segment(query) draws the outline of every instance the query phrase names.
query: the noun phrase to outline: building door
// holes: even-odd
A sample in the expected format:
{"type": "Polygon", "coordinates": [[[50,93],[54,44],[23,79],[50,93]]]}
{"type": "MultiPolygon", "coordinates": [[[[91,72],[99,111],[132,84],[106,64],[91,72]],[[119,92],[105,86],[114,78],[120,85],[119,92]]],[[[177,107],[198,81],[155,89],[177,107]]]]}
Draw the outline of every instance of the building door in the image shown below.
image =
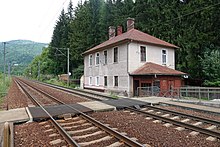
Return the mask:
{"type": "Polygon", "coordinates": [[[168,86],[169,90],[173,90],[174,88],[174,81],[173,80],[169,80],[168,86]]]}
{"type": "Polygon", "coordinates": [[[134,96],[137,96],[137,87],[139,87],[139,80],[134,80],[134,87],[133,85],[134,96]]]}

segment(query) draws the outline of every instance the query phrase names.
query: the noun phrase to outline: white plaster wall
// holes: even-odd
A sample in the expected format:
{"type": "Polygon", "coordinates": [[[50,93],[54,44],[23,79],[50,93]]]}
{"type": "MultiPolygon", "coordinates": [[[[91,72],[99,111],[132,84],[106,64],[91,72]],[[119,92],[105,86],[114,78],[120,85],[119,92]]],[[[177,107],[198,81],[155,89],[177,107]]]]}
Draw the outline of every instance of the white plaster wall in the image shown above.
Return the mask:
{"type": "Polygon", "coordinates": [[[175,69],[175,54],[174,49],[162,47],[155,46],[142,44],[134,42],[133,42],[129,44],[129,67],[128,71],[131,73],[137,69],[138,68],[145,64],[145,62],[141,62],[140,59],[140,46],[145,46],[146,48],[146,62],[152,62],[157,64],[162,65],[162,51],[163,49],[167,50],[167,65],[170,68],[175,69]]]}
{"type": "Polygon", "coordinates": [[[128,91],[128,83],[127,64],[127,44],[123,44],[123,45],[114,46],[117,47],[118,47],[118,63],[113,63],[113,48],[115,47],[110,48],[100,51],[99,50],[100,56],[100,63],[99,65],[95,65],[95,53],[92,54],[93,56],[92,66],[89,66],[89,55],[86,55],[84,58],[84,71],[85,81],[84,83],[85,87],[94,88],[105,88],[106,90],[125,91],[125,90],[128,91]],[[119,85],[118,87],[114,87],[114,81],[113,83],[114,77],[114,76],[118,76],[119,78],[119,85]],[[108,55],[107,62],[108,60],[107,64],[103,64],[104,62],[104,51],[107,50],[107,57],[108,55]],[[106,87],[104,87],[104,76],[107,76],[107,80],[108,86],[106,87]],[[100,80],[99,86],[96,85],[96,81],[95,77],[98,76],[99,76],[99,82],[100,80]],[[90,75],[93,79],[92,81],[92,85],[89,85],[89,79],[90,75]]]}

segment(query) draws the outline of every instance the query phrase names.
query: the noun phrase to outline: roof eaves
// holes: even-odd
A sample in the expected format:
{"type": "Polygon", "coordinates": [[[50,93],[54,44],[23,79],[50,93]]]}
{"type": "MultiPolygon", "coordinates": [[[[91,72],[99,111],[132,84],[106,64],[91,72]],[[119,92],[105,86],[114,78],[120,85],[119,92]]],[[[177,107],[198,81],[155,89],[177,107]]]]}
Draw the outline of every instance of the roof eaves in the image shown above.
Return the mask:
{"type": "Polygon", "coordinates": [[[88,54],[90,54],[104,49],[108,48],[113,47],[120,44],[125,43],[131,40],[132,39],[128,39],[126,38],[124,39],[123,39],[119,41],[115,42],[111,44],[106,45],[95,49],[93,50],[90,49],[86,51],[83,53],[81,54],[84,56],[88,54]]]}

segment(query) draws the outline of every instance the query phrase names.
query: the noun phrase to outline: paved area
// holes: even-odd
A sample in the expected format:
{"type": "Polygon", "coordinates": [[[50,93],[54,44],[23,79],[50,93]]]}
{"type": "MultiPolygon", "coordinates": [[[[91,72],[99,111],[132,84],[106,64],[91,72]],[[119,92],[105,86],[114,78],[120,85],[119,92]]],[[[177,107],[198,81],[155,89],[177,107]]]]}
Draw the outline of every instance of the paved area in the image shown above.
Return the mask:
{"type": "Polygon", "coordinates": [[[171,105],[178,106],[182,107],[189,108],[196,110],[203,111],[207,111],[211,113],[214,113],[220,115],[220,110],[219,108],[211,107],[200,105],[193,104],[180,102],[172,101],[168,101],[166,102],[162,102],[162,103],[171,105]]]}
{"type": "Polygon", "coordinates": [[[16,109],[11,109],[7,111],[0,111],[0,123],[3,123],[7,121],[10,122],[21,122],[28,121],[29,119],[29,117],[27,113],[25,108],[20,108],[16,109]]]}
{"type": "Polygon", "coordinates": [[[153,104],[159,104],[161,102],[167,102],[172,100],[172,98],[158,97],[133,97],[135,98],[130,98],[132,99],[141,101],[153,104]]]}
{"type": "Polygon", "coordinates": [[[220,99],[219,99],[208,101],[196,99],[190,100],[192,99],[187,100],[189,99],[181,99],[177,100],[173,100],[177,102],[189,103],[194,104],[207,106],[220,108],[220,99]]]}
{"type": "MultiPolygon", "coordinates": [[[[78,111],[84,112],[84,113],[91,112],[94,110],[90,109],[89,108],[79,104],[68,104],[70,105],[67,105],[71,107],[67,107],[66,105],[58,105],[48,106],[44,106],[44,108],[48,111],[51,116],[56,117],[62,117],[67,114],[71,114],[72,116],[80,113],[78,111]],[[75,110],[79,110],[77,111],[75,110]]],[[[43,119],[48,118],[48,115],[39,107],[29,107],[28,109],[34,121],[36,120],[40,120],[43,119]]]]}
{"type": "Polygon", "coordinates": [[[77,103],[91,109],[94,111],[107,111],[116,110],[116,107],[110,105],[97,101],[91,101],[87,102],[83,102],[77,103]]]}

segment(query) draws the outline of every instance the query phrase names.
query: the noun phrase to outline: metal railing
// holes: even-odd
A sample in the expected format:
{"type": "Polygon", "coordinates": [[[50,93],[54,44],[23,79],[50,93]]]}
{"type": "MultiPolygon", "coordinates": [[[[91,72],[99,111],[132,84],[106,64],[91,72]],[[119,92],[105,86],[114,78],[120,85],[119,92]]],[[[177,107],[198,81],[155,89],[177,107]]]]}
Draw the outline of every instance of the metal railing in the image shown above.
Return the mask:
{"type": "Polygon", "coordinates": [[[197,98],[205,100],[207,100],[220,99],[220,88],[214,87],[181,87],[180,90],[180,97],[188,97],[197,98]]]}
{"type": "Polygon", "coordinates": [[[148,87],[137,87],[137,96],[141,97],[148,96],[159,96],[160,92],[160,88],[156,86],[150,86],[148,87]]]}

